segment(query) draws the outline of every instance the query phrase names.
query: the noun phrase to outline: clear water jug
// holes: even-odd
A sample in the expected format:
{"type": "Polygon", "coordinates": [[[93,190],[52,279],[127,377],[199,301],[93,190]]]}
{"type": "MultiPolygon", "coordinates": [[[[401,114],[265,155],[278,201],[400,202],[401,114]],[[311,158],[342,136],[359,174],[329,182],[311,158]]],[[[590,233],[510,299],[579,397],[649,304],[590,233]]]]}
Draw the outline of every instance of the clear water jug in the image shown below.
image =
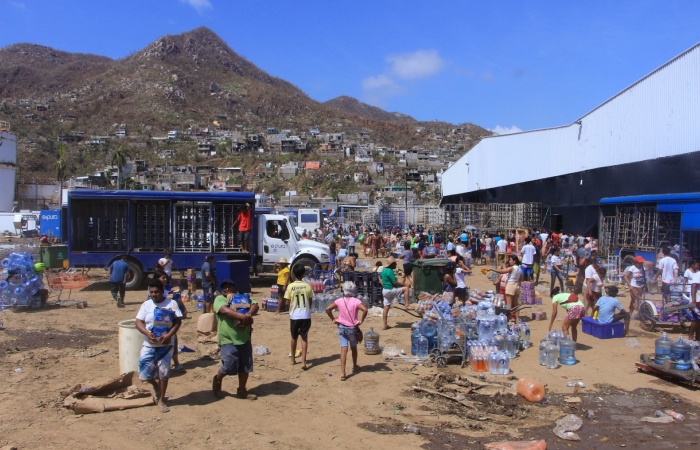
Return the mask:
{"type": "Polygon", "coordinates": [[[420,328],[421,334],[429,338],[436,336],[437,336],[437,325],[435,322],[428,320],[424,320],[421,324],[420,328]]]}
{"type": "Polygon", "coordinates": [[[418,339],[417,340],[417,351],[416,355],[420,358],[426,358],[428,357],[429,349],[429,342],[427,338],[425,336],[419,335],[418,339]]]}
{"type": "Polygon", "coordinates": [[[661,338],[656,339],[655,344],[655,356],[654,361],[658,364],[663,364],[664,361],[670,359],[671,352],[671,348],[673,341],[667,337],[667,333],[663,331],[663,334],[661,338]]]}
{"type": "Polygon", "coordinates": [[[556,369],[558,366],[558,361],[559,351],[556,345],[551,341],[547,346],[545,352],[546,352],[545,359],[547,369],[556,369]]]}
{"type": "Polygon", "coordinates": [[[540,365],[545,366],[546,366],[546,350],[547,346],[551,343],[547,338],[543,339],[542,339],[539,345],[539,361],[540,365]]]}
{"type": "Polygon", "coordinates": [[[575,352],[576,346],[576,342],[571,340],[569,335],[565,340],[561,340],[560,344],[559,363],[563,365],[572,365],[576,364],[575,352]]]}
{"type": "Polygon", "coordinates": [[[690,345],[685,341],[681,335],[678,340],[671,345],[671,358],[675,363],[674,365],[676,370],[689,370],[691,367],[692,349],[690,345]]]}
{"type": "Polygon", "coordinates": [[[370,328],[370,330],[364,334],[364,351],[366,355],[376,355],[381,353],[379,342],[379,334],[373,331],[373,328],[370,328]]]}

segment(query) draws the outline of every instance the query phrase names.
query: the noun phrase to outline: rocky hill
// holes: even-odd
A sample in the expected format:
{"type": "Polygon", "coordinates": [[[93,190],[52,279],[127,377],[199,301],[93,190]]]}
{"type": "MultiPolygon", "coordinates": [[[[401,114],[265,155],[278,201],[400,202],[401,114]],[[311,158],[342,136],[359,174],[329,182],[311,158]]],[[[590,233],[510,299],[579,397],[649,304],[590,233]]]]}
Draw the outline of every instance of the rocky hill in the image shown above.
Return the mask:
{"type": "MultiPolygon", "coordinates": [[[[423,124],[406,115],[386,112],[348,97],[342,97],[323,103],[313,100],[292,84],[268,74],[237,54],[213,32],[204,27],[181,34],[164,36],[137,52],[119,60],[94,55],[72,54],[33,44],[16,44],[0,49],[0,120],[9,120],[20,141],[19,148],[26,150],[18,156],[24,174],[50,175],[57,153],[58,137],[82,133],[85,137],[113,135],[117,128],[126,127],[130,138],[128,143],[109,143],[98,150],[67,142],[69,175],[83,173],[108,162],[110,152],[119,144],[132,146],[131,155],[148,159],[152,137],[162,136],[172,129],[216,127],[231,130],[264,130],[267,126],[304,132],[314,127],[326,132],[341,131],[354,138],[360,130],[371,132],[373,143],[404,148],[425,145],[426,133],[417,133],[416,128],[422,125],[433,133],[447,135],[456,125],[433,122],[423,124]]],[[[491,133],[478,126],[468,124],[472,141],[491,133]]]]}

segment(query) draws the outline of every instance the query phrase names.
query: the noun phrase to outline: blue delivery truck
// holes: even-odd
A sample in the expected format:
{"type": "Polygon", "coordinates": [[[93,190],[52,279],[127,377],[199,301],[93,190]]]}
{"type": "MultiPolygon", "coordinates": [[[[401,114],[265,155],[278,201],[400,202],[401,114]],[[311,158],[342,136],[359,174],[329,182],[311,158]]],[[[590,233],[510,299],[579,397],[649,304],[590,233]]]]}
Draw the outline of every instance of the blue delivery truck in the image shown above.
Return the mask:
{"type": "Polygon", "coordinates": [[[139,286],[166,250],[171,252],[175,270],[201,267],[206,255],[213,254],[216,261],[246,261],[249,271],[255,273],[270,272],[275,263],[284,257],[293,265],[301,264],[310,269],[319,263],[327,264],[330,258],[330,250],[326,245],[301,238],[287,218],[281,215],[269,214],[267,210],[256,211],[254,194],[250,192],[201,192],[71,190],[68,194],[68,212],[67,229],[69,265],[76,268],[107,268],[114,261],[125,255],[130,268],[127,278],[127,288],[131,289],[139,286]],[[247,202],[252,206],[252,221],[250,253],[243,252],[236,227],[232,227],[240,211],[244,209],[247,202]]]}

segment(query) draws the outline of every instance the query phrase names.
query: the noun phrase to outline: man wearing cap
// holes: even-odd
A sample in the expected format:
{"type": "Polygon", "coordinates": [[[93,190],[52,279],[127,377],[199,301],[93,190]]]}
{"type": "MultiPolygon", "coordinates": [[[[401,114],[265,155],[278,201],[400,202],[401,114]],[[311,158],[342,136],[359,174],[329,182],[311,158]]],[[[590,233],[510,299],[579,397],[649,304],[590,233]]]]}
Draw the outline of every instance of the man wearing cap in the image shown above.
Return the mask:
{"type": "Polygon", "coordinates": [[[646,280],[645,271],[643,266],[644,260],[642,256],[635,256],[633,265],[629,266],[625,271],[623,279],[630,289],[630,307],[629,305],[630,314],[633,315],[638,306],[639,298],[646,288],[646,280]]]}
{"type": "Polygon", "coordinates": [[[250,233],[252,225],[252,213],[251,208],[249,203],[245,203],[245,208],[239,212],[236,219],[233,223],[231,228],[234,229],[237,223],[238,224],[239,236],[239,240],[243,252],[248,253],[249,251],[248,245],[250,237],[250,233]]]}
{"type": "Polygon", "coordinates": [[[213,265],[214,261],[214,255],[207,255],[201,269],[201,282],[204,299],[204,313],[212,312],[212,307],[215,297],[214,293],[217,285],[216,278],[215,269],[213,265]]]}
{"type": "Polygon", "coordinates": [[[399,295],[403,293],[404,301],[408,303],[409,295],[409,286],[404,282],[399,282],[396,278],[394,271],[396,267],[396,260],[391,256],[386,260],[386,264],[380,274],[380,279],[383,288],[382,292],[383,296],[383,329],[385,330],[390,329],[387,322],[389,310],[393,301],[397,299],[399,295]]]}
{"type": "Polygon", "coordinates": [[[249,375],[253,370],[253,354],[251,340],[251,327],[253,323],[252,316],[256,314],[259,308],[257,302],[251,299],[249,304],[231,303],[232,297],[235,291],[235,286],[232,280],[224,280],[221,285],[222,295],[217,296],[213,307],[217,320],[217,336],[222,361],[222,365],[212,380],[212,390],[218,398],[221,394],[222,381],[226,375],[238,376],[238,387],[236,397],[241,399],[256,400],[256,396],[248,392],[246,386],[249,375]]]}
{"type": "Polygon", "coordinates": [[[279,261],[274,264],[273,269],[277,274],[278,298],[278,305],[276,313],[278,315],[285,310],[285,293],[289,284],[290,272],[288,261],[285,257],[281,257],[279,261]]]}

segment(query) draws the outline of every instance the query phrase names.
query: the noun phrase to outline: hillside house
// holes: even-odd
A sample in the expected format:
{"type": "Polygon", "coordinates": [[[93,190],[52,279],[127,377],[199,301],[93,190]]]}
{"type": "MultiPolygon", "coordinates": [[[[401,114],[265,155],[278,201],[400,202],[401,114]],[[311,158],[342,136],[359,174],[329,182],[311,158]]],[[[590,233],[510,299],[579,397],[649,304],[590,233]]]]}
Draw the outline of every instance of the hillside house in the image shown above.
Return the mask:
{"type": "Polygon", "coordinates": [[[179,132],[176,130],[172,130],[168,132],[167,139],[172,140],[178,139],[179,135],[179,132]]]}
{"type": "Polygon", "coordinates": [[[366,140],[370,139],[371,135],[372,134],[368,131],[360,131],[359,134],[360,139],[366,140]]]}
{"type": "Polygon", "coordinates": [[[206,156],[212,156],[216,155],[216,148],[214,144],[209,141],[203,141],[197,144],[197,151],[199,155],[206,156]]]}
{"type": "Polygon", "coordinates": [[[278,175],[282,178],[286,180],[291,179],[297,176],[299,172],[299,169],[296,163],[289,163],[282,166],[278,169],[278,175]]]}
{"type": "Polygon", "coordinates": [[[316,171],[320,170],[321,166],[321,165],[320,161],[307,161],[305,164],[305,170],[308,171],[316,171]]]}

